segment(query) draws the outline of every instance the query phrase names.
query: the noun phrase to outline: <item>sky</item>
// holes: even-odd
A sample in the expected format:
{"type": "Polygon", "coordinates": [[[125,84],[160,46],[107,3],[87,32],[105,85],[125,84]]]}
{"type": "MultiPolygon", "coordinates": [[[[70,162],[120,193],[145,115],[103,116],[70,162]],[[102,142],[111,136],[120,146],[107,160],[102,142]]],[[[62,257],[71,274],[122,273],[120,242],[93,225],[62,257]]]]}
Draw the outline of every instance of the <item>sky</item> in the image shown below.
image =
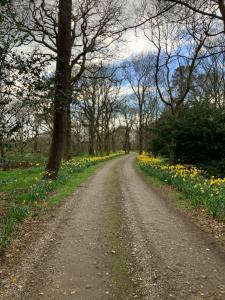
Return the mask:
{"type": "MultiPolygon", "coordinates": [[[[112,46],[112,50],[116,54],[112,56],[115,58],[111,61],[117,63],[118,63],[128,59],[129,57],[137,55],[143,53],[148,52],[153,50],[153,48],[149,40],[146,38],[141,30],[137,30],[131,29],[126,32],[123,35],[122,39],[117,46],[117,51],[113,50],[114,46],[114,43],[112,46]]],[[[138,3],[142,1],[140,0],[127,0],[128,5],[127,9],[127,13],[131,20],[135,18],[135,11],[134,6],[135,6],[134,2],[138,3]]],[[[129,86],[123,86],[123,91],[122,89],[121,94],[129,94],[132,92],[129,86]]],[[[48,68],[48,69],[47,73],[51,73],[55,71],[55,63],[52,63],[48,68]]],[[[28,52],[32,51],[33,49],[32,45],[28,45],[30,46],[21,47],[23,51],[28,52]]],[[[46,52],[46,49],[43,48],[43,51],[46,52]]],[[[48,0],[46,1],[50,1],[52,0],[48,0]]]]}
{"type": "Polygon", "coordinates": [[[124,38],[126,41],[123,43],[121,43],[121,54],[120,56],[121,60],[129,58],[131,56],[137,55],[144,52],[148,52],[153,50],[153,47],[148,39],[140,32],[138,33],[133,30],[128,31],[130,32],[125,33],[124,38]]]}
{"type": "MultiPolygon", "coordinates": [[[[141,30],[133,30],[131,29],[129,30],[123,34],[123,41],[119,41],[119,46],[118,44],[119,51],[114,52],[116,53],[115,58],[117,60],[124,60],[132,56],[136,55],[140,53],[151,51],[152,47],[150,42],[146,38],[141,30]],[[119,54],[119,58],[118,56],[117,54],[119,54]]],[[[120,1],[124,1],[124,18],[126,18],[129,25],[134,25],[135,20],[136,18],[136,14],[142,2],[142,0],[122,0],[120,1]]],[[[22,50],[25,50],[25,52],[29,52],[32,51],[33,45],[27,45],[29,46],[24,46],[22,50]]],[[[54,3],[54,0],[46,0],[46,3],[49,4],[53,1],[54,3]]],[[[115,45],[112,45],[112,50],[114,46],[115,45]]],[[[46,52],[46,49],[42,50],[46,52]]]]}
{"type": "MultiPolygon", "coordinates": [[[[123,37],[124,39],[124,43],[120,43],[121,52],[120,59],[123,60],[128,58],[131,56],[137,55],[144,52],[148,52],[153,50],[153,47],[148,39],[144,36],[143,32],[140,28],[136,30],[132,29],[131,29],[126,32],[123,37]]],[[[131,25],[134,25],[134,21],[136,17],[136,13],[142,1],[143,0],[123,0],[127,2],[127,13],[130,18],[131,25]]]]}

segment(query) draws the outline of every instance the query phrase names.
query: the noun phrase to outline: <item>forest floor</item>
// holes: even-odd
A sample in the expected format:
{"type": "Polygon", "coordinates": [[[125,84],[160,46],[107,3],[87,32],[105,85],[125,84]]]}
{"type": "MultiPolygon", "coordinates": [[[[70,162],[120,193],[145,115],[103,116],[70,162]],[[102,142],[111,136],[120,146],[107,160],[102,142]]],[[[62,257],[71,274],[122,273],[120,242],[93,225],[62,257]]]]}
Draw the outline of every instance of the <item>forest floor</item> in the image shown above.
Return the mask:
{"type": "Polygon", "coordinates": [[[20,261],[11,272],[10,279],[5,280],[0,293],[0,299],[4,300],[71,299],[95,300],[106,299],[159,299],[163,300],[172,299],[182,300],[213,299],[225,299],[225,253],[219,241],[196,224],[193,219],[180,209],[164,195],[150,184],[135,166],[134,161],[135,155],[131,154],[110,161],[104,164],[84,183],[79,187],[73,195],[58,208],[53,217],[39,226],[39,232],[33,239],[20,261]]]}

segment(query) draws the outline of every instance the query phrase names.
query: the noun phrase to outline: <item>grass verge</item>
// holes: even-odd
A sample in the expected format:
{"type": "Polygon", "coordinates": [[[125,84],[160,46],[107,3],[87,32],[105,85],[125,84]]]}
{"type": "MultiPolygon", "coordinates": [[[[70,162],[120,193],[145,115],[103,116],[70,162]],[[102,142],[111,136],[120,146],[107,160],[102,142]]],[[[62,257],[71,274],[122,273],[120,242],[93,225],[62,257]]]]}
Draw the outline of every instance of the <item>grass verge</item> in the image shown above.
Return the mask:
{"type": "Polygon", "coordinates": [[[140,155],[138,158],[138,164],[145,173],[149,175],[157,178],[171,186],[185,195],[185,198],[189,200],[191,206],[197,209],[202,206],[208,213],[218,220],[225,221],[225,178],[208,177],[206,173],[202,170],[194,166],[187,166],[179,164],[171,164],[165,163],[162,159],[149,156],[145,155],[140,155]]]}
{"type": "MultiPolygon", "coordinates": [[[[141,171],[144,175],[146,180],[153,186],[162,191],[166,193],[167,198],[172,201],[175,202],[178,207],[188,211],[189,212],[193,213],[197,210],[196,209],[185,196],[183,193],[177,190],[158,178],[150,175],[144,171],[142,169],[141,171]]],[[[138,164],[137,165],[139,168],[138,164]]]]}
{"type": "Polygon", "coordinates": [[[196,225],[219,241],[220,244],[225,251],[225,225],[224,220],[219,219],[214,217],[209,212],[204,206],[203,204],[199,204],[198,206],[194,205],[186,195],[186,194],[178,190],[173,186],[169,184],[163,180],[153,175],[149,175],[149,173],[144,169],[140,168],[140,165],[136,162],[137,167],[144,176],[145,178],[156,191],[161,195],[166,196],[167,199],[173,203],[174,203],[175,207],[186,215],[192,218],[192,219],[196,225]]]}
{"type": "Polygon", "coordinates": [[[89,178],[102,164],[103,163],[98,163],[97,165],[88,167],[88,168],[81,173],[76,174],[76,176],[72,176],[69,181],[67,181],[66,185],[65,185],[58,187],[53,195],[49,197],[48,203],[50,207],[53,206],[57,205],[64,199],[72,194],[78,186],[89,178]]]}
{"type": "Polygon", "coordinates": [[[38,166],[26,169],[22,169],[6,171],[0,171],[0,254],[3,254],[5,248],[9,243],[13,232],[17,229],[17,225],[22,222],[28,217],[37,217],[49,209],[57,205],[65,198],[74,192],[75,188],[89,177],[96,169],[103,162],[118,156],[122,153],[118,153],[105,157],[95,157],[75,158],[68,162],[63,163],[57,181],[42,179],[45,172],[42,167],[38,166]]]}

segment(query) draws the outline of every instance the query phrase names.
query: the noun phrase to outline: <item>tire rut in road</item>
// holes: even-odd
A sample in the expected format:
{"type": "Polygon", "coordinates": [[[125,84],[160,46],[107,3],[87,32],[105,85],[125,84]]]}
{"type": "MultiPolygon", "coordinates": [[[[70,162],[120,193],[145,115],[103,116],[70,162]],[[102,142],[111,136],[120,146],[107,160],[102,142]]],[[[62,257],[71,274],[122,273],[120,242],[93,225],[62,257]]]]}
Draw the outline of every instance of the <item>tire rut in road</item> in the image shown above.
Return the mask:
{"type": "Polygon", "coordinates": [[[168,205],[165,201],[152,190],[149,184],[144,181],[141,175],[137,171],[133,163],[135,157],[130,157],[121,164],[120,181],[124,199],[125,209],[133,244],[137,245],[136,256],[138,263],[142,268],[140,273],[141,283],[141,288],[144,292],[144,299],[150,299],[165,300],[169,299],[184,300],[192,300],[209,299],[214,300],[225,299],[225,254],[219,248],[216,241],[203,232],[187,217],[177,211],[172,205],[168,205]]]}
{"type": "MultiPolygon", "coordinates": [[[[58,220],[52,222],[53,230],[39,246],[41,253],[41,259],[22,270],[16,275],[18,282],[12,298],[9,292],[8,297],[3,295],[3,300],[50,300],[67,300],[71,299],[84,300],[129,300],[133,299],[158,300],[200,300],[204,299],[217,300],[225,299],[225,255],[220,251],[215,242],[194,225],[189,218],[186,218],[156,194],[135,169],[133,164],[135,155],[130,155],[109,162],[102,166],[91,179],[75,192],[74,196],[61,207],[58,220]],[[21,284],[21,289],[16,289],[21,284]],[[26,280],[22,281],[23,276],[26,280]]],[[[32,250],[27,261],[32,262],[32,250]]]]}
{"type": "Polygon", "coordinates": [[[122,192],[120,188],[119,176],[121,161],[115,165],[115,166],[110,175],[110,179],[105,187],[107,200],[105,203],[103,218],[104,229],[103,232],[108,250],[108,254],[106,259],[112,268],[112,273],[114,284],[116,288],[115,295],[115,299],[127,300],[132,299],[141,299],[142,297],[138,287],[139,283],[135,275],[137,272],[137,267],[133,260],[132,251],[132,246],[130,242],[128,225],[124,213],[124,206],[122,192]]]}
{"type": "MultiPolygon", "coordinates": [[[[118,177],[116,171],[122,160],[127,159],[123,157],[109,162],[102,166],[92,177],[88,182],[82,185],[68,201],[60,209],[60,217],[56,216],[56,220],[52,221],[52,232],[48,234],[46,240],[44,239],[35,245],[35,256],[39,250],[41,255],[36,261],[31,250],[26,261],[21,263],[21,267],[14,275],[17,279],[17,284],[9,288],[7,293],[0,299],[15,300],[47,300],[52,299],[56,300],[79,299],[83,300],[118,299],[133,299],[135,295],[135,290],[129,274],[129,267],[127,257],[127,251],[121,206],[121,193],[118,187],[118,177]],[[30,262],[28,266],[26,262],[30,262]]],[[[51,229],[51,223],[49,227],[51,229]]]]}

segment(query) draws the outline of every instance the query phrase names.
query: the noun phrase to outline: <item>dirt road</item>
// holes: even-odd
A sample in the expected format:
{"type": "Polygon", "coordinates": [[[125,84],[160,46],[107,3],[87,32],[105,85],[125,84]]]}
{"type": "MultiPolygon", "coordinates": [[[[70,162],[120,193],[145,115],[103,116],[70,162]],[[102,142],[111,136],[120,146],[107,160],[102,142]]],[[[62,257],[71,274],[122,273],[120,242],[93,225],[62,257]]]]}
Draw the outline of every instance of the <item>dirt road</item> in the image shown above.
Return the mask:
{"type": "Polygon", "coordinates": [[[157,195],[136,169],[134,163],[134,154],[113,160],[103,165],[89,181],[82,185],[65,205],[61,207],[57,217],[49,226],[49,232],[35,246],[34,252],[27,257],[15,274],[18,283],[6,293],[0,299],[18,299],[22,300],[53,299],[61,300],[74,299],[92,300],[109,299],[159,299],[163,300],[172,299],[182,300],[207,299],[225,299],[225,255],[217,246],[216,241],[203,232],[187,217],[180,213],[164,199],[157,195]]]}

